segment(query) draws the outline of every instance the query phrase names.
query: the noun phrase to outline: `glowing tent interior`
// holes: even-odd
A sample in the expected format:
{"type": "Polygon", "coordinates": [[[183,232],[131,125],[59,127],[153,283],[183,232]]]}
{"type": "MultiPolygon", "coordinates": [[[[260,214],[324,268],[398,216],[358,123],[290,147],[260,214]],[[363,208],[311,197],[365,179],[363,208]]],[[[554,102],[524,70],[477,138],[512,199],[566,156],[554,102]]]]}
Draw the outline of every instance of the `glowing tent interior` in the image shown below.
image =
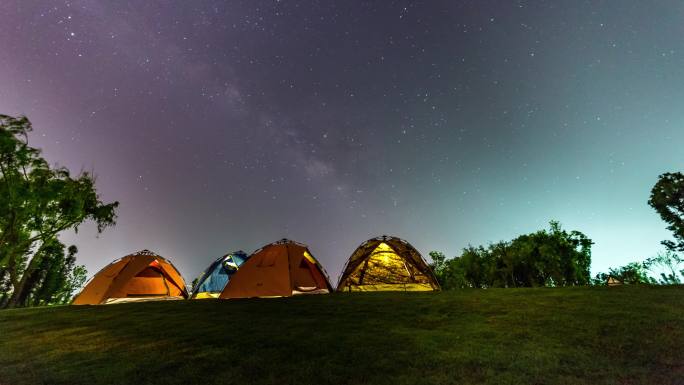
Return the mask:
{"type": "Polygon", "coordinates": [[[285,239],[267,245],[253,253],[250,257],[231,278],[219,298],[225,299],[230,298],[267,297],[289,296],[301,294],[326,294],[333,290],[323,268],[311,254],[306,245],[285,239]]]}
{"type": "Polygon", "coordinates": [[[367,241],[360,245],[349,258],[344,268],[337,287],[337,291],[421,291],[440,290],[439,284],[431,269],[416,249],[405,240],[390,236],[381,236],[367,241]]]}
{"type": "Polygon", "coordinates": [[[174,266],[166,259],[148,250],[143,250],[119,259],[106,266],[93,276],[83,289],[75,298],[72,304],[76,305],[93,304],[104,304],[134,301],[178,299],[187,299],[188,295],[183,278],[174,266]]]}
{"type": "Polygon", "coordinates": [[[224,255],[217,259],[199,276],[195,285],[192,290],[191,299],[218,298],[229,281],[232,275],[236,273],[238,269],[249,257],[242,251],[238,251],[224,255]]]}

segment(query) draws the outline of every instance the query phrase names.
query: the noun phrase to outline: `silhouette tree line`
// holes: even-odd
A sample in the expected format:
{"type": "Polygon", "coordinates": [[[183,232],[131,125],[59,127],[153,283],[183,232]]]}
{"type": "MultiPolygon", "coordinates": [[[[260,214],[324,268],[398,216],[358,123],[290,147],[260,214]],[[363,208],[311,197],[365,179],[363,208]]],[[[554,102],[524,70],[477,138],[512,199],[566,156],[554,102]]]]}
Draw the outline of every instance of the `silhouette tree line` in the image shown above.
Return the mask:
{"type": "Polygon", "coordinates": [[[558,222],[550,221],[550,229],[520,236],[509,242],[503,241],[486,246],[467,246],[459,257],[447,259],[442,252],[430,252],[433,262],[433,269],[444,290],[471,287],[471,288],[569,286],[586,285],[590,283],[591,246],[593,242],[580,231],[564,231],[558,222]]]}

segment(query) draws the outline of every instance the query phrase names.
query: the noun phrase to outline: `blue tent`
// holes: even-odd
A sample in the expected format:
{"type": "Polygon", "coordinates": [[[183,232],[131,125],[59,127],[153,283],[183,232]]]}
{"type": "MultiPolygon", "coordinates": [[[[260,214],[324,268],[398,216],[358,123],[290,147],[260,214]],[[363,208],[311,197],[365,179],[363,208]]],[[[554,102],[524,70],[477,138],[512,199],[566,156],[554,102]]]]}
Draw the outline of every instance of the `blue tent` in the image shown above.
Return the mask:
{"type": "Polygon", "coordinates": [[[217,298],[230,280],[230,278],[249,257],[244,251],[237,251],[223,256],[214,261],[198,278],[194,287],[193,287],[191,299],[217,298]]]}

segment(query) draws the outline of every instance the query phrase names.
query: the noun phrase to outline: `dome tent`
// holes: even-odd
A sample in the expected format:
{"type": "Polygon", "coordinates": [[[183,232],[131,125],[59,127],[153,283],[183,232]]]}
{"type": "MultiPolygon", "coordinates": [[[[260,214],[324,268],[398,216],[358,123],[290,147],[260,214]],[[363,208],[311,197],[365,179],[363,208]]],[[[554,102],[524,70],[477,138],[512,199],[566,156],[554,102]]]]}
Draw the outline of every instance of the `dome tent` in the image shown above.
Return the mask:
{"type": "Polygon", "coordinates": [[[337,291],[421,291],[440,290],[439,284],[431,269],[416,249],[405,240],[395,237],[383,235],[369,240],[360,245],[349,258],[344,268],[337,287],[337,291]]]}
{"type": "Polygon", "coordinates": [[[269,244],[254,252],[232,277],[219,297],[223,299],[234,298],[290,296],[301,294],[328,294],[332,289],[324,269],[311,254],[306,245],[285,239],[269,244]]]}
{"type": "Polygon", "coordinates": [[[166,259],[148,250],[142,250],[114,261],[95,274],[73,301],[73,305],[96,304],[105,304],[135,301],[177,299],[186,299],[188,295],[183,278],[175,267],[166,259]]]}
{"type": "Polygon", "coordinates": [[[229,281],[232,275],[236,273],[238,269],[249,257],[242,251],[237,251],[225,255],[217,259],[199,276],[195,285],[192,290],[192,294],[191,299],[217,298],[223,290],[229,281]]]}

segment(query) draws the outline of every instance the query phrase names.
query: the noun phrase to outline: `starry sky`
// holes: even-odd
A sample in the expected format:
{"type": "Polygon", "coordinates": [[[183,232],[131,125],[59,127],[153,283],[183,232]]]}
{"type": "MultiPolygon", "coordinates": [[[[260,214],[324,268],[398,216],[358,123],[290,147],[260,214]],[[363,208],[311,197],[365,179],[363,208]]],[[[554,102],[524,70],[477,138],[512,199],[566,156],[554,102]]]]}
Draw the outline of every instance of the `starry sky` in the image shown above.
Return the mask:
{"type": "Polygon", "coordinates": [[[594,239],[592,272],[655,255],[669,234],[647,199],[659,173],[682,170],[684,133],[684,4],[680,0],[651,2],[632,0],[552,2],[546,1],[192,1],[55,1],[5,0],[0,3],[0,113],[28,116],[36,126],[29,140],[52,162],[75,170],[95,171],[102,199],[120,201],[118,225],[97,237],[92,225],[62,238],[79,246],[79,260],[93,274],[109,261],[145,247],[170,258],[189,282],[215,257],[237,248],[249,252],[284,236],[307,244],[335,281],[346,259],[361,242],[376,235],[393,234],[407,239],[423,253],[438,249],[453,257],[465,246],[504,240],[543,228],[551,218],[594,239]]]}

